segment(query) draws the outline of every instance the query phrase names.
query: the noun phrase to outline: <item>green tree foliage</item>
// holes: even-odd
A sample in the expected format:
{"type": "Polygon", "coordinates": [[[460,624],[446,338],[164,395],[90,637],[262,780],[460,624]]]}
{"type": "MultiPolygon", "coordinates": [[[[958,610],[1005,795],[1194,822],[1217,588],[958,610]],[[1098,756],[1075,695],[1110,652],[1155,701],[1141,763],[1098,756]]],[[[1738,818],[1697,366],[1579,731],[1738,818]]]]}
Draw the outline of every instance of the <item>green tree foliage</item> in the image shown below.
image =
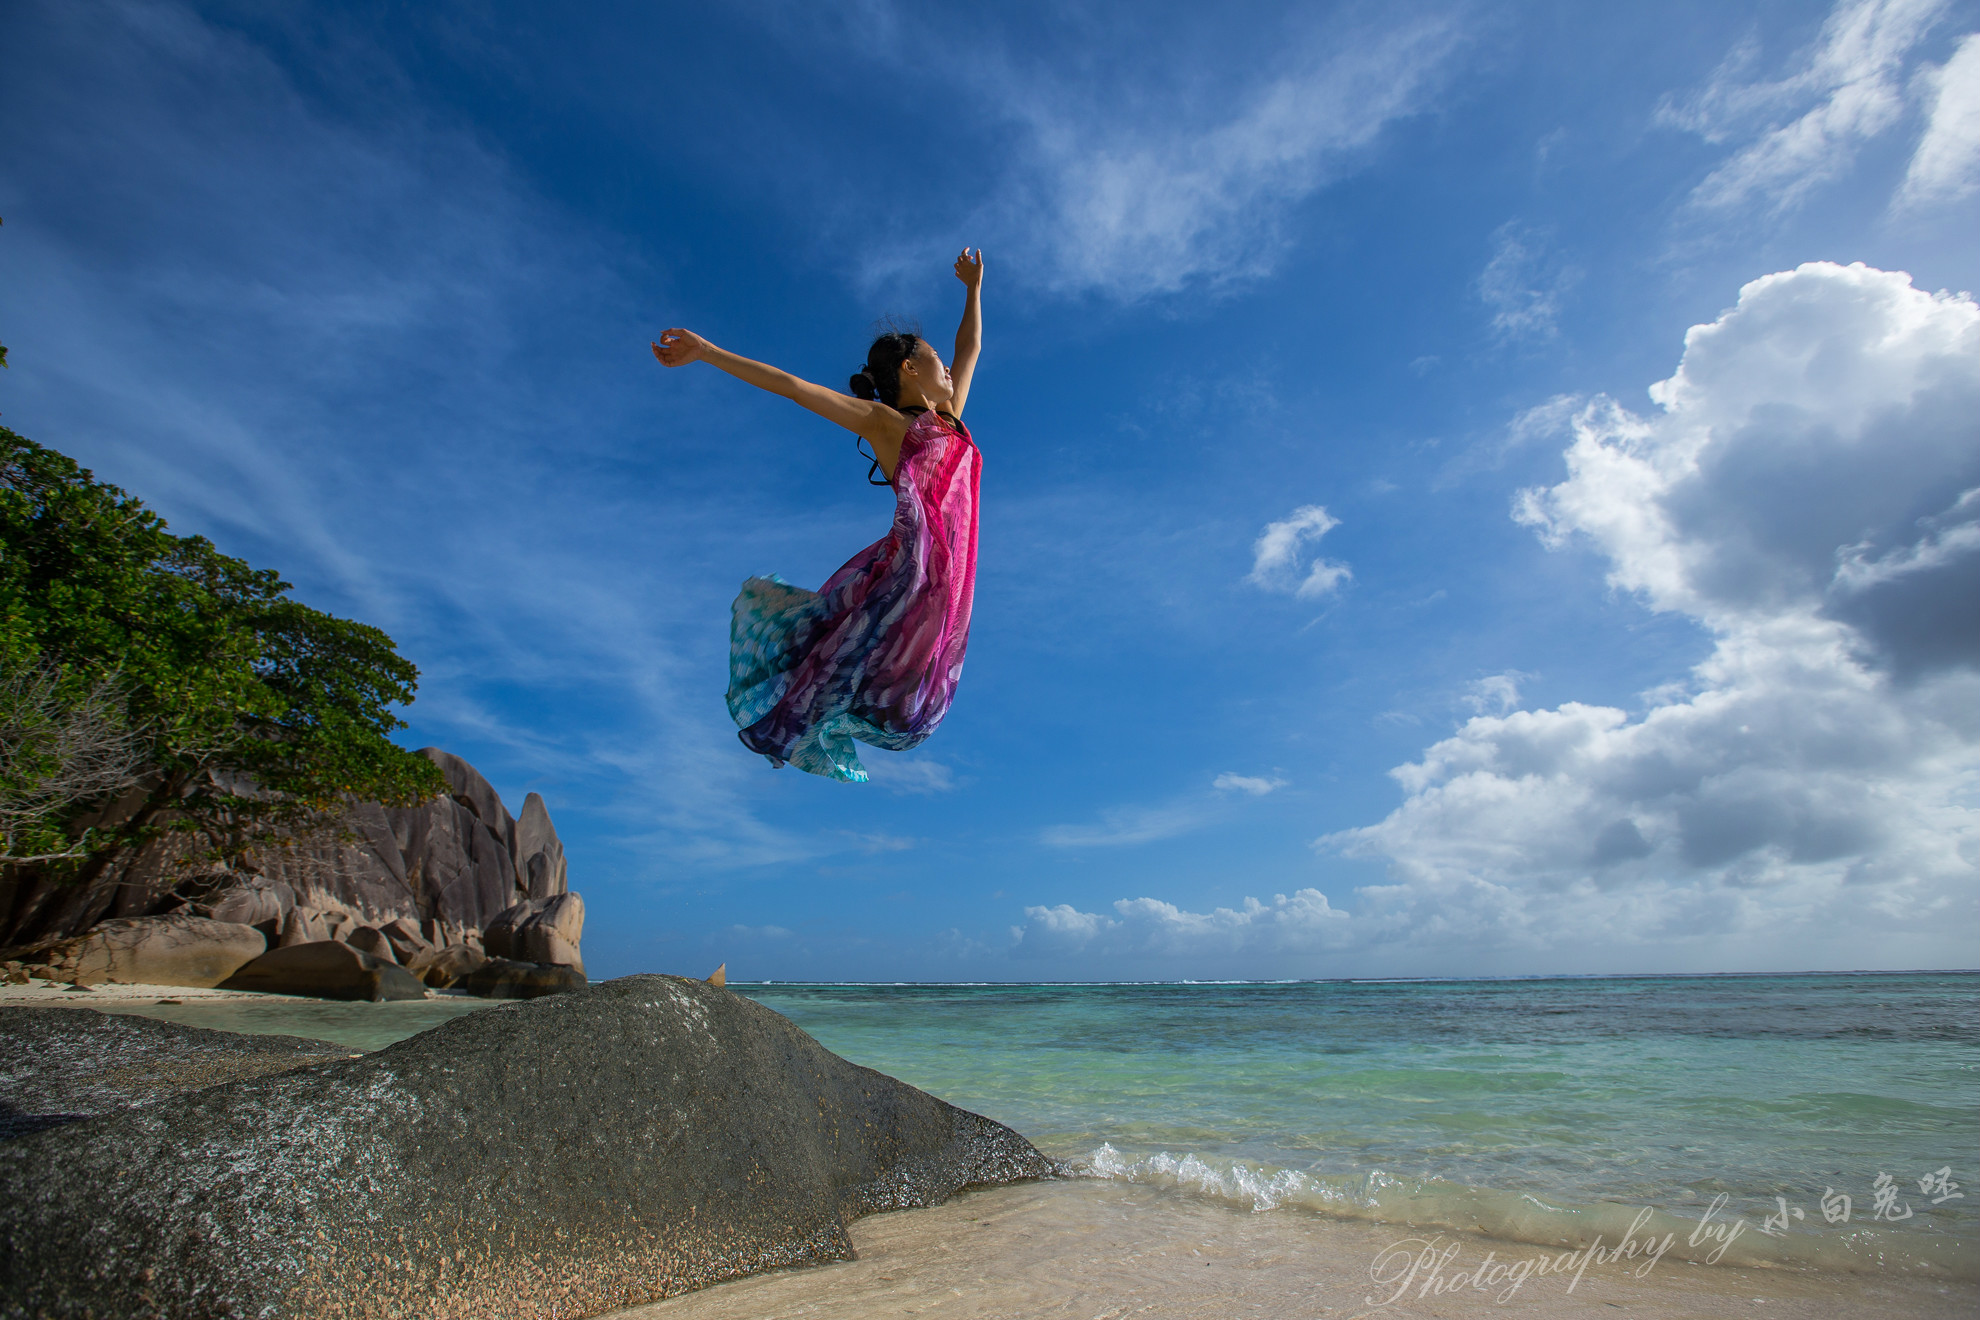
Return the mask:
{"type": "MultiPolygon", "coordinates": [[[[412,701],[418,673],[381,630],[321,613],[289,598],[290,587],[275,574],[220,553],[205,538],[176,536],[136,499],[55,452],[0,426],[0,674],[16,676],[16,687],[39,692],[57,727],[115,692],[114,724],[137,745],[143,770],[110,811],[107,792],[69,802],[42,821],[89,855],[75,869],[91,875],[115,852],[167,827],[194,830],[217,858],[228,859],[283,830],[336,818],[353,800],[409,806],[446,790],[437,768],[388,740],[402,724],[393,707],[412,701]]],[[[25,777],[50,771],[49,734],[12,767],[0,765],[0,797],[22,794],[25,777]]],[[[49,838],[10,840],[9,853],[50,852],[49,838]]]]}

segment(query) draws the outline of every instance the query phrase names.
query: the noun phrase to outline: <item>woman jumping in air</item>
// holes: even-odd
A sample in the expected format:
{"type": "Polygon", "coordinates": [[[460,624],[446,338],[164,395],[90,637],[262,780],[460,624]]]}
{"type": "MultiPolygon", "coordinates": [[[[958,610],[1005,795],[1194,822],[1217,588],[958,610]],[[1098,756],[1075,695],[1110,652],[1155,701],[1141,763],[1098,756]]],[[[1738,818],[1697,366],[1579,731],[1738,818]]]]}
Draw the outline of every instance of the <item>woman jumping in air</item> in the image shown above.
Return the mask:
{"type": "Polygon", "coordinates": [[[728,706],[744,745],[772,761],[847,782],[867,780],[852,740],[891,750],[915,748],[932,733],[949,708],[962,670],[973,598],[980,455],[961,419],[980,347],[982,252],[963,249],[954,270],[968,292],[950,369],[928,342],[912,334],[886,333],[875,341],[846,395],[721,349],[686,329],[666,329],[652,351],[670,369],[700,360],[830,419],[872,445],[873,467],[897,493],[894,521],[887,535],[852,558],[815,593],[770,577],[749,577],[733,606],[728,706]]]}

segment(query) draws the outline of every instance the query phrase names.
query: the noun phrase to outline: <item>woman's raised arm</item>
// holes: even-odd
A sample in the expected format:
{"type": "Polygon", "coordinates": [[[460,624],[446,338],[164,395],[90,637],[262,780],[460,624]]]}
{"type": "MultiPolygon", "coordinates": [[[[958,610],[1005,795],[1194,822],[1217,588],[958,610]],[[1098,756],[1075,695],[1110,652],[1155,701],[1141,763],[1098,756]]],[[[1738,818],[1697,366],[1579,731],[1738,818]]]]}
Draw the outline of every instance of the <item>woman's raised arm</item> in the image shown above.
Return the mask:
{"type": "Polygon", "coordinates": [[[955,274],[966,286],[966,305],[956,338],[952,366],[953,394],[950,405],[953,414],[960,419],[966,402],[981,345],[981,321],[980,294],[984,263],[981,249],[972,250],[965,248],[956,261],[955,274]]]}
{"type": "Polygon", "coordinates": [[[874,401],[858,399],[805,380],[783,370],[724,350],[693,332],[679,328],[669,328],[652,347],[654,356],[669,369],[702,360],[745,382],[790,400],[879,446],[888,445],[897,453],[907,422],[896,410],[874,401]]]}

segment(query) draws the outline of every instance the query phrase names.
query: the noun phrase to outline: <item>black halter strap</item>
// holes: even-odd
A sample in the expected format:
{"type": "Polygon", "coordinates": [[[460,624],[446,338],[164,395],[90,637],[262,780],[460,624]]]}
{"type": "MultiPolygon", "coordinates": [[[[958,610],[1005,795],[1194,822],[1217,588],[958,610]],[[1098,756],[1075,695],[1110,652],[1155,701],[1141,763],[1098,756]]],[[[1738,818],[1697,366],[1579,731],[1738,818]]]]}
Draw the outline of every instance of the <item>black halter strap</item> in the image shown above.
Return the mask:
{"type": "Polygon", "coordinates": [[[867,480],[871,486],[891,487],[892,482],[883,476],[880,462],[875,454],[867,450],[864,437],[856,437],[856,449],[862,457],[870,458],[870,467],[867,480]]]}
{"type": "MultiPolygon", "coordinates": [[[[868,480],[871,486],[892,487],[892,481],[884,476],[877,455],[867,449],[864,437],[856,437],[856,449],[862,457],[868,457],[870,461],[868,480]]],[[[914,418],[930,410],[923,405],[908,405],[895,409],[908,417],[914,418]]],[[[952,414],[937,410],[937,415],[955,425],[958,421],[952,414]]]]}

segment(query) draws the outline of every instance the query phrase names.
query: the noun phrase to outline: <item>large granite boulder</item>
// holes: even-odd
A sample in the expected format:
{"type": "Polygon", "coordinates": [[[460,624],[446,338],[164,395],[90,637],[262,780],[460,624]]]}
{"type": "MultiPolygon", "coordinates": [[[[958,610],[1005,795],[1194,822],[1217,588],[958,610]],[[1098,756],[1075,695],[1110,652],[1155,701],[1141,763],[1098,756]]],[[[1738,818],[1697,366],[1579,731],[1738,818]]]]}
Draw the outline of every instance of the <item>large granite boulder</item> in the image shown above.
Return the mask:
{"type": "Polygon", "coordinates": [[[752,1272],[851,1257],[846,1221],[869,1212],[937,1203],[966,1186],[1050,1175],[1060,1170],[1013,1131],[829,1053],[779,1014],[731,992],[683,978],[644,976],[467,1015],[372,1055],[211,1088],[137,1110],[41,1131],[0,1145],[0,1292],[7,1315],[76,1320],[86,1316],[512,1318],[595,1315],[752,1272]]]}
{"type": "Polygon", "coordinates": [[[80,937],[49,946],[35,954],[36,960],[56,969],[61,979],[87,984],[108,982],[210,988],[218,985],[268,948],[264,934],[252,926],[184,914],[103,921],[80,937]]]}
{"type": "Polygon", "coordinates": [[[452,988],[478,996],[497,999],[527,999],[582,990],[589,984],[580,970],[564,965],[544,965],[526,961],[497,957],[485,959],[452,981],[452,988]]]}
{"type": "Polygon", "coordinates": [[[406,969],[340,941],[323,941],[275,948],[248,963],[221,984],[228,989],[345,1000],[380,1001],[426,998],[426,986],[406,969]]]}
{"type": "Polygon", "coordinates": [[[531,899],[549,898],[568,891],[567,868],[563,847],[552,824],[545,801],[539,794],[532,792],[526,796],[521,815],[517,818],[515,851],[519,881],[523,883],[531,899]]]}
{"type": "Polygon", "coordinates": [[[550,897],[525,900],[499,914],[484,930],[484,946],[489,955],[545,964],[563,964],[584,972],[579,948],[585,916],[583,900],[579,894],[564,892],[550,897]]]}
{"type": "Polygon", "coordinates": [[[275,942],[277,947],[284,947],[327,940],[329,936],[328,928],[321,915],[310,908],[298,905],[292,908],[285,920],[279,936],[275,942]]]}
{"type": "MultiPolygon", "coordinates": [[[[421,927],[434,922],[448,933],[434,943],[459,943],[504,910],[523,900],[552,898],[568,890],[564,852],[541,796],[529,794],[520,819],[512,817],[487,779],[461,758],[434,747],[420,751],[443,773],[449,792],[414,807],[388,808],[376,803],[355,803],[334,828],[309,830],[250,851],[235,869],[207,873],[196,837],[171,830],[82,883],[74,883],[64,871],[22,866],[0,869],[0,948],[12,953],[84,933],[101,920],[158,916],[190,906],[193,914],[258,927],[273,942],[285,942],[293,910],[300,905],[325,918],[341,914],[357,926],[379,927],[397,917],[421,927]]],[[[107,829],[126,820],[145,803],[141,787],[81,823],[107,829]]]]}
{"type": "Polygon", "coordinates": [[[295,905],[295,896],[288,885],[252,876],[244,883],[227,888],[205,902],[193,905],[197,914],[216,920],[257,927],[272,938],[278,936],[295,905]]]}
{"type": "Polygon", "coordinates": [[[482,952],[466,945],[449,945],[441,948],[431,948],[415,955],[406,963],[406,969],[430,987],[441,989],[452,987],[461,979],[485,965],[489,960],[482,952]]]}
{"type": "Polygon", "coordinates": [[[366,926],[357,928],[343,937],[342,942],[353,948],[389,963],[398,964],[399,960],[391,942],[383,932],[373,927],[366,926]]]}
{"type": "Polygon", "coordinates": [[[312,1064],[355,1058],[350,1049],[323,1041],[276,1035],[248,1035],[186,1027],[133,1015],[100,1013],[90,1008],[0,1008],[0,1140],[106,1113],[165,1100],[185,1092],[312,1064]]]}
{"type": "Polygon", "coordinates": [[[403,965],[418,954],[431,950],[433,946],[415,923],[401,916],[377,927],[393,949],[396,961],[403,965]]]}

